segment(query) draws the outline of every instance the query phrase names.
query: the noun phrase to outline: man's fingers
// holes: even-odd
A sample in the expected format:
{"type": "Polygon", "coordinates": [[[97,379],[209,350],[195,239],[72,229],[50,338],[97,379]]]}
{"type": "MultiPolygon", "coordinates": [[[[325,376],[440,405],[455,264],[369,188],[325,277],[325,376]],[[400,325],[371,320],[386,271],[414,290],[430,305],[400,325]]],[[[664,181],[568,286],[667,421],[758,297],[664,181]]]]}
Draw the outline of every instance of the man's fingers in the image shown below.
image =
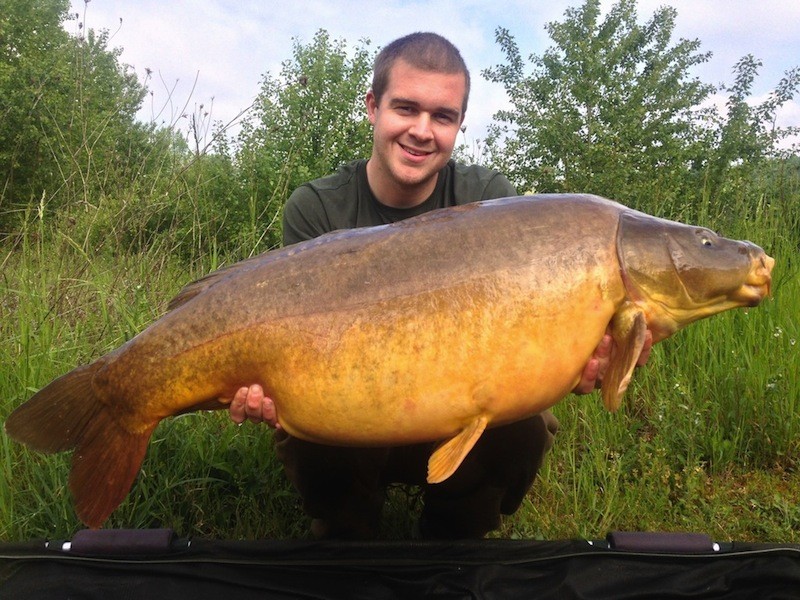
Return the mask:
{"type": "Polygon", "coordinates": [[[263,421],[262,412],[262,405],[264,401],[264,392],[260,385],[256,384],[252,384],[247,390],[245,406],[246,417],[253,423],[258,423],[263,421]]]}
{"type": "Polygon", "coordinates": [[[609,363],[613,343],[613,339],[610,334],[605,334],[589,360],[585,366],[578,384],[572,391],[576,394],[587,394],[593,391],[601,382],[609,363]]]}
{"type": "Polygon", "coordinates": [[[574,388],[573,393],[578,394],[588,394],[594,390],[598,377],[600,366],[600,361],[595,358],[591,358],[585,367],[582,373],[581,379],[577,386],[574,388]]]}
{"type": "Polygon", "coordinates": [[[246,406],[248,391],[248,387],[243,387],[238,389],[230,403],[229,410],[230,417],[235,423],[239,424],[243,423],[247,416],[246,413],[246,406]]]}
{"type": "Polygon", "coordinates": [[[609,334],[605,334],[602,339],[593,356],[598,362],[598,368],[595,379],[601,381],[609,365],[613,344],[613,337],[609,334]]]}
{"type": "Polygon", "coordinates": [[[281,427],[278,421],[277,409],[272,399],[266,396],[261,385],[254,384],[248,387],[242,387],[237,390],[232,399],[220,398],[221,403],[230,402],[229,409],[229,414],[232,421],[237,424],[241,424],[246,420],[256,423],[266,422],[270,427],[280,429],[281,427]]]}
{"type": "Polygon", "coordinates": [[[267,423],[272,427],[279,429],[281,428],[278,418],[276,406],[270,398],[264,396],[264,402],[262,402],[262,420],[267,423]]]}
{"type": "Polygon", "coordinates": [[[594,353],[594,356],[601,359],[610,357],[611,351],[613,344],[613,339],[610,334],[606,333],[601,340],[600,343],[594,353]]]}

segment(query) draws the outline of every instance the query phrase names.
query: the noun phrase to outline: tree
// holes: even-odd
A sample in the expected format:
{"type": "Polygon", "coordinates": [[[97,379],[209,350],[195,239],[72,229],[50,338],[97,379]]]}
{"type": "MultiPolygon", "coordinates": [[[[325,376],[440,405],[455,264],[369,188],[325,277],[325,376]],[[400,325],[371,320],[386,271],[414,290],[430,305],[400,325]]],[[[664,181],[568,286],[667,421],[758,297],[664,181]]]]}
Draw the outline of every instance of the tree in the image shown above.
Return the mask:
{"type": "Polygon", "coordinates": [[[0,0],[0,182],[0,223],[42,201],[54,209],[78,203],[95,203],[102,194],[116,194],[142,173],[152,157],[153,128],[138,123],[135,116],[146,92],[134,74],[118,61],[122,49],[108,49],[108,31],[89,31],[74,38],[65,31],[63,24],[69,17],[67,0],[32,0],[28,2],[0,0]]]}
{"type": "Polygon", "coordinates": [[[781,128],[776,125],[776,111],[795,96],[800,85],[800,68],[795,67],[786,71],[783,77],[767,98],[758,104],[749,103],[752,87],[762,63],[749,53],[741,58],[733,68],[734,80],[732,85],[723,85],[720,91],[728,95],[724,115],[715,107],[708,112],[706,123],[713,151],[707,156],[708,183],[714,196],[733,170],[742,178],[747,178],[765,159],[778,157],[786,153],[779,150],[779,142],[798,132],[796,128],[781,128]]]}
{"type": "Polygon", "coordinates": [[[601,21],[600,0],[587,0],[582,6],[567,9],[564,22],[551,22],[545,27],[555,44],[541,56],[531,55],[532,72],[528,75],[518,47],[509,30],[497,29],[496,38],[505,55],[506,63],[487,69],[483,76],[504,86],[513,108],[496,113],[487,142],[492,162],[507,173],[521,189],[546,192],[573,191],[600,193],[640,206],[643,201],[661,203],[679,194],[686,163],[698,153],[697,107],[714,89],[689,76],[689,68],[708,60],[710,53],[698,53],[700,41],[681,39],[672,44],[676,13],[671,7],[659,8],[645,25],[637,23],[636,0],[619,0],[601,21]]]}
{"type": "MultiPolygon", "coordinates": [[[[294,39],[292,58],[284,62],[279,77],[265,74],[252,116],[245,124],[239,137],[236,159],[252,214],[257,215],[261,227],[279,223],[280,210],[289,193],[304,182],[330,173],[343,163],[368,155],[371,147],[371,130],[364,106],[374,55],[368,50],[369,40],[362,40],[353,50],[348,50],[345,40],[332,41],[325,30],[319,30],[311,43],[305,45],[294,39]]],[[[270,230],[268,245],[276,245],[280,239],[280,228],[270,230]]]]}
{"type": "Polygon", "coordinates": [[[73,175],[80,183],[70,198],[86,201],[97,193],[112,193],[127,185],[143,167],[142,162],[149,150],[150,135],[154,128],[137,123],[136,114],[146,94],[146,90],[132,70],[120,63],[122,48],[108,48],[109,32],[104,30],[99,32],[89,30],[85,38],[70,38],[72,75],[70,81],[73,87],[68,97],[70,105],[62,114],[53,112],[53,125],[63,145],[62,150],[70,156],[57,156],[55,147],[52,155],[60,161],[72,167],[73,175]]]}
{"type": "Polygon", "coordinates": [[[68,68],[63,50],[68,40],[66,32],[61,28],[68,6],[68,0],[44,0],[33,2],[16,2],[12,0],[0,0],[0,178],[0,209],[6,211],[24,207],[30,201],[39,199],[33,182],[41,164],[47,160],[47,150],[43,138],[47,116],[43,102],[45,98],[65,95],[68,68]]]}

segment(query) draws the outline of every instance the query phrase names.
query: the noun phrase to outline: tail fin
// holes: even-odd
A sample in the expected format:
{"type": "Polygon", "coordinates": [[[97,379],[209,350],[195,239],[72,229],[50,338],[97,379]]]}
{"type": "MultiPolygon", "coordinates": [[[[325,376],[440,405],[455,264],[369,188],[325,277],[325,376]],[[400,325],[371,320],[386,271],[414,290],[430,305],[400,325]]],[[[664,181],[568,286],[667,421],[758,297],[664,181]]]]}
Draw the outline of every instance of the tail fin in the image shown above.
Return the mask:
{"type": "Polygon", "coordinates": [[[123,428],[114,417],[112,409],[96,397],[92,387],[92,378],[103,363],[97,362],[90,365],[77,368],[52,382],[15,410],[6,421],[5,428],[10,436],[34,449],[50,453],[74,449],[69,485],[74,498],[78,516],[89,527],[99,527],[127,495],[141,465],[154,424],[143,431],[134,433],[123,428]]]}
{"type": "Polygon", "coordinates": [[[93,420],[102,406],[94,397],[91,381],[100,364],[94,363],[90,365],[79,367],[53,381],[14,411],[8,418],[5,424],[6,432],[14,439],[36,450],[51,453],[74,449],[81,438],[89,422],[93,420]]]}

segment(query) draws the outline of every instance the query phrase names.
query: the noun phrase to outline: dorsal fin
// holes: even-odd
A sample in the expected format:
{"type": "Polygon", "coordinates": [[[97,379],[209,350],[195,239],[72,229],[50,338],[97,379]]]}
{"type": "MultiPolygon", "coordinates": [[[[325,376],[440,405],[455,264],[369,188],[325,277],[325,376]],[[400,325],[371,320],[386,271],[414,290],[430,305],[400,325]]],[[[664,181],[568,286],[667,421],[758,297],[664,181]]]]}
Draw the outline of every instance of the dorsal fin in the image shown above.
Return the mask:
{"type": "Polygon", "coordinates": [[[256,263],[262,262],[269,253],[264,253],[235,263],[221,268],[212,272],[205,276],[186,285],[180,291],[168,304],[167,311],[171,311],[181,306],[211,287],[221,280],[256,267],[256,263]]]}

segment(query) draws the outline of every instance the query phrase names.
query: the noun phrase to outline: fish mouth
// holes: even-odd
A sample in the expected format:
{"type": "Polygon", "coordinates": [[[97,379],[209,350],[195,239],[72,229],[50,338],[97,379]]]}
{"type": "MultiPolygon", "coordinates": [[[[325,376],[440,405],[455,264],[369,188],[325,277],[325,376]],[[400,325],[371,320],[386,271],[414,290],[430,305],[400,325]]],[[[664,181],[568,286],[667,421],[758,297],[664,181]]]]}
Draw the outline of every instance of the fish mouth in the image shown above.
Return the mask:
{"type": "Polygon", "coordinates": [[[763,299],[771,295],[771,285],[772,281],[771,272],[775,262],[773,258],[765,254],[763,254],[754,259],[755,267],[751,272],[743,285],[739,290],[742,300],[746,302],[749,306],[755,306],[760,303],[763,299]]]}
{"type": "Polygon", "coordinates": [[[757,306],[765,298],[770,294],[770,283],[759,285],[746,284],[740,289],[739,294],[742,301],[745,306],[757,306]]]}

